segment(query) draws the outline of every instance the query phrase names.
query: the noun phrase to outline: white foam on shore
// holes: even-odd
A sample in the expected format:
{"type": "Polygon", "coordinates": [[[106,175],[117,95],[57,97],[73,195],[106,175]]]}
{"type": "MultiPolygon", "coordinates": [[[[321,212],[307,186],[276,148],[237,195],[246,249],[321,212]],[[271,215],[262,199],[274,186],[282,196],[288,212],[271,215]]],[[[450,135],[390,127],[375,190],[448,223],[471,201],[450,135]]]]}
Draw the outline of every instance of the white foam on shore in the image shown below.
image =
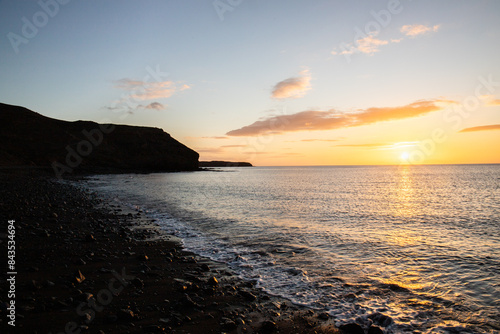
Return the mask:
{"type": "MultiPolygon", "coordinates": [[[[228,265],[242,278],[256,282],[257,286],[270,294],[286,298],[297,304],[324,310],[334,317],[337,325],[354,321],[366,326],[377,312],[390,317],[394,321],[385,327],[387,333],[410,333],[416,330],[433,333],[459,331],[465,333],[479,332],[495,333],[494,327],[486,326],[496,312],[493,305],[499,299],[487,289],[492,280],[483,280],[476,268],[484,264],[495,270],[495,257],[474,257],[474,249],[454,247],[458,240],[450,240],[450,245],[438,245],[433,249],[430,259],[426,243],[434,242],[433,229],[447,229],[454,224],[452,219],[440,221],[441,225],[426,223],[425,219],[399,227],[402,223],[385,220],[388,216],[380,216],[376,220],[362,212],[355,216],[347,210],[345,219],[324,216],[309,217],[305,220],[283,216],[269,217],[270,211],[250,211],[243,208],[234,216],[233,208],[244,205],[248,199],[240,197],[233,203],[236,190],[219,186],[217,196],[198,196],[188,191],[179,194],[173,189],[167,189],[175,195],[164,200],[165,193],[155,193],[154,186],[147,176],[138,176],[139,181],[134,185],[136,176],[125,181],[114,175],[110,184],[105,176],[102,182],[96,177],[96,189],[109,194],[137,210],[141,210],[167,233],[180,238],[186,250],[228,265]],[[481,300],[492,303],[490,310],[484,305],[475,309],[474,302],[436,282],[448,282],[463,281],[473,292],[485,290],[481,300]],[[392,229],[406,233],[388,243],[376,232],[392,229]],[[359,230],[370,231],[370,224],[374,224],[373,235],[359,237],[359,230]],[[152,194],[136,191],[147,184],[152,194]],[[427,240],[421,240],[419,233],[426,233],[427,240]],[[422,272],[414,273],[404,268],[412,268],[422,272]],[[302,225],[316,220],[315,226],[302,225]],[[470,280],[470,276],[477,277],[477,282],[470,280]],[[323,220],[332,225],[322,224],[323,220]]],[[[183,175],[175,175],[174,181],[184,181],[183,175]]],[[[278,205],[289,198],[279,198],[278,205]]],[[[259,199],[259,203],[267,203],[265,198],[259,199]]],[[[204,191],[211,190],[205,183],[204,191]]],[[[154,176],[154,182],[158,182],[159,176],[154,176]]],[[[280,210],[279,206],[271,209],[280,210]]]]}

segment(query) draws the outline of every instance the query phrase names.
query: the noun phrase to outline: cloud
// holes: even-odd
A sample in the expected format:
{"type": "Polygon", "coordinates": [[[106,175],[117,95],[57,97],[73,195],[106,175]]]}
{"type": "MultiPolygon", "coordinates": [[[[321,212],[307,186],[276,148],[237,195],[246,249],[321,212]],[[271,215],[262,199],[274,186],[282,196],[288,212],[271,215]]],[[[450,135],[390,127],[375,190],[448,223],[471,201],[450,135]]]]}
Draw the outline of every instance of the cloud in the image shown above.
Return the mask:
{"type": "Polygon", "coordinates": [[[361,52],[367,54],[372,54],[379,51],[379,47],[382,45],[387,45],[389,42],[385,40],[381,40],[377,38],[372,35],[371,35],[357,41],[358,46],[357,49],[361,52]]]}
{"type": "Polygon", "coordinates": [[[139,105],[139,107],[143,107],[145,109],[161,110],[165,109],[165,106],[162,104],[158,102],[153,102],[145,106],[139,105]]]}
{"type": "Polygon", "coordinates": [[[305,154],[301,153],[293,152],[287,152],[289,153],[285,153],[274,155],[268,158],[278,158],[292,156],[302,156],[305,154]]]}
{"type": "Polygon", "coordinates": [[[190,88],[191,87],[185,84],[176,83],[172,81],[150,82],[125,78],[115,81],[115,87],[121,90],[126,91],[119,100],[113,102],[112,106],[106,106],[103,108],[113,111],[123,111],[132,114],[136,111],[142,109],[162,110],[166,108],[166,106],[156,101],[152,102],[151,100],[162,99],[168,98],[176,93],[190,88]],[[144,101],[148,104],[139,104],[144,101]]]}
{"type": "Polygon", "coordinates": [[[247,145],[240,145],[236,144],[234,145],[223,145],[218,147],[206,148],[197,149],[198,152],[207,153],[222,153],[228,148],[243,148],[249,146],[247,145]]]}
{"type": "Polygon", "coordinates": [[[485,102],[486,106],[499,106],[500,104],[500,99],[496,99],[494,95],[484,95],[480,96],[481,99],[487,101],[485,102]]]}
{"type": "Polygon", "coordinates": [[[326,142],[333,142],[341,140],[339,139],[303,139],[300,141],[305,142],[313,142],[317,141],[326,142]]]}
{"type": "Polygon", "coordinates": [[[229,137],[223,136],[205,136],[200,138],[207,139],[229,139],[229,137]]]}
{"type": "Polygon", "coordinates": [[[221,148],[203,148],[199,149],[196,149],[197,152],[202,153],[222,153],[223,151],[223,149],[221,148]]]}
{"type": "Polygon", "coordinates": [[[274,86],[271,94],[273,98],[279,99],[292,98],[299,98],[304,96],[307,90],[311,89],[310,84],[311,77],[308,70],[300,71],[301,77],[292,77],[279,82],[274,86]]]}
{"type": "Polygon", "coordinates": [[[328,130],[365,125],[379,122],[405,119],[420,116],[432,112],[442,110],[447,105],[455,102],[447,100],[434,99],[436,100],[425,100],[417,101],[407,105],[398,107],[388,107],[380,108],[374,107],[363,110],[359,110],[355,113],[347,113],[338,111],[333,109],[326,111],[309,110],[300,112],[294,114],[273,116],[262,119],[241,128],[230,131],[225,135],[232,136],[252,136],[276,134],[298,131],[307,131],[328,130]]]}
{"type": "Polygon", "coordinates": [[[391,150],[417,146],[420,143],[417,141],[409,141],[405,142],[400,142],[387,145],[384,145],[379,148],[379,150],[391,150]]]}
{"type": "Polygon", "coordinates": [[[176,93],[190,88],[191,87],[185,84],[181,85],[172,81],[151,82],[147,82],[138,80],[133,80],[126,78],[115,81],[115,87],[129,92],[129,97],[136,100],[149,100],[165,98],[169,98],[176,93]]]}
{"type": "Polygon", "coordinates": [[[342,43],[341,48],[343,52],[338,52],[334,50],[330,53],[333,55],[349,55],[355,53],[364,53],[369,55],[373,55],[374,53],[379,51],[380,46],[389,44],[390,42],[395,43],[399,43],[402,39],[390,41],[378,39],[376,36],[380,33],[377,31],[370,33],[366,36],[357,40],[353,43],[348,44],[342,43]]]}
{"type": "Polygon", "coordinates": [[[114,111],[118,110],[125,111],[129,114],[134,114],[134,112],[140,110],[144,109],[157,110],[162,110],[166,109],[166,106],[158,102],[153,102],[146,105],[139,104],[134,106],[123,103],[119,103],[115,106],[106,106],[103,108],[110,110],[110,111],[114,111]]]}
{"type": "Polygon", "coordinates": [[[385,146],[385,144],[371,143],[365,143],[363,144],[344,144],[336,145],[334,146],[341,147],[378,147],[385,146]]]}
{"type": "Polygon", "coordinates": [[[412,25],[405,25],[400,28],[401,33],[405,34],[405,35],[410,37],[413,38],[420,35],[426,34],[432,32],[437,32],[440,27],[440,25],[428,26],[419,24],[416,24],[412,25]]]}
{"type": "Polygon", "coordinates": [[[343,144],[335,145],[333,146],[344,147],[361,147],[371,148],[379,150],[392,150],[404,148],[409,147],[413,147],[417,146],[419,142],[417,141],[413,141],[409,142],[400,142],[391,144],[383,143],[385,144],[379,143],[373,143],[351,144],[343,144]]]}
{"type": "MultiPolygon", "coordinates": [[[[374,31],[367,34],[363,37],[356,40],[352,43],[341,43],[339,47],[342,51],[338,51],[335,49],[330,53],[333,55],[350,55],[356,53],[362,53],[370,55],[380,51],[380,47],[392,43],[399,43],[405,39],[403,37],[397,38],[390,38],[390,40],[385,40],[377,38],[380,32],[381,31],[374,31]]],[[[440,27],[440,25],[429,26],[416,24],[414,25],[405,25],[400,28],[400,32],[411,38],[432,32],[436,32],[440,27]]]]}
{"type": "Polygon", "coordinates": [[[500,130],[500,124],[495,124],[491,125],[488,125],[472,127],[467,128],[463,129],[460,131],[458,132],[474,132],[478,131],[495,130],[500,130]]]}
{"type": "Polygon", "coordinates": [[[390,144],[388,143],[371,143],[349,144],[339,144],[331,146],[333,147],[340,147],[361,148],[365,148],[373,150],[400,150],[405,148],[414,147],[418,146],[419,142],[417,141],[407,141],[405,142],[399,142],[390,144]]]}

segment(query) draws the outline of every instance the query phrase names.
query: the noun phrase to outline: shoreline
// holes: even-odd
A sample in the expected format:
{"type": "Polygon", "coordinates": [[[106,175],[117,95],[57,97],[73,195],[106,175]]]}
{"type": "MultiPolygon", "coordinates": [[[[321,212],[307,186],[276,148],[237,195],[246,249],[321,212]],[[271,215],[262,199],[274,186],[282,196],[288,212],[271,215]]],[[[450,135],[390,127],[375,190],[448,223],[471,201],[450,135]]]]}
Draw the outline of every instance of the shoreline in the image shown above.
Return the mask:
{"type": "MultiPolygon", "coordinates": [[[[163,232],[141,213],[102,200],[92,193],[67,184],[58,183],[54,178],[34,170],[0,171],[0,191],[2,219],[1,243],[6,255],[6,225],[8,220],[15,219],[17,252],[16,257],[16,332],[31,333],[165,333],[339,333],[328,315],[294,304],[287,300],[270,295],[234,275],[227,266],[183,250],[180,242],[163,232]]],[[[6,288],[1,288],[0,326],[11,333],[13,328],[6,323],[6,288]]],[[[362,328],[343,328],[343,332],[355,332],[362,328]]]]}

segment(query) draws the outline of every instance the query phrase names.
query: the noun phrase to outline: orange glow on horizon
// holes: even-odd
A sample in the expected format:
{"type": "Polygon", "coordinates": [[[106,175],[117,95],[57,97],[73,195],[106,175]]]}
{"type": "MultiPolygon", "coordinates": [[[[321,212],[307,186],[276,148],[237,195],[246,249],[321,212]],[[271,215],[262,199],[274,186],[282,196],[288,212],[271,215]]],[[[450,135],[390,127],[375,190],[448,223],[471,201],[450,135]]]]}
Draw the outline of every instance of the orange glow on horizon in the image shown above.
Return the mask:
{"type": "Polygon", "coordinates": [[[410,120],[380,123],[364,126],[328,131],[306,131],[254,137],[226,137],[222,146],[220,139],[203,139],[216,147],[201,152],[200,160],[214,160],[247,161],[256,166],[355,165],[399,165],[442,164],[500,164],[500,130],[465,132],[456,131],[452,128],[429,126],[430,120],[423,117],[410,120]]]}

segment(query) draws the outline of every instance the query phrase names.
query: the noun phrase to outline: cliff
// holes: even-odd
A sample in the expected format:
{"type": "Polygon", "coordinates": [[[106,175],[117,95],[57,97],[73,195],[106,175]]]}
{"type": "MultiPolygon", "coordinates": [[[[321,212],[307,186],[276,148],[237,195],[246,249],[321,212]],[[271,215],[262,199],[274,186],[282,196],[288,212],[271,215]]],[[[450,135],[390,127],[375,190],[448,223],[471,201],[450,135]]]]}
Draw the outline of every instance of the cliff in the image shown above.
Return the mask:
{"type": "Polygon", "coordinates": [[[176,140],[161,129],[157,128],[95,123],[90,121],[80,121],[70,122],[49,118],[22,107],[9,105],[0,103],[0,166],[18,166],[51,167],[58,177],[67,173],[78,172],[136,172],[197,170],[199,154],[176,140]]]}

